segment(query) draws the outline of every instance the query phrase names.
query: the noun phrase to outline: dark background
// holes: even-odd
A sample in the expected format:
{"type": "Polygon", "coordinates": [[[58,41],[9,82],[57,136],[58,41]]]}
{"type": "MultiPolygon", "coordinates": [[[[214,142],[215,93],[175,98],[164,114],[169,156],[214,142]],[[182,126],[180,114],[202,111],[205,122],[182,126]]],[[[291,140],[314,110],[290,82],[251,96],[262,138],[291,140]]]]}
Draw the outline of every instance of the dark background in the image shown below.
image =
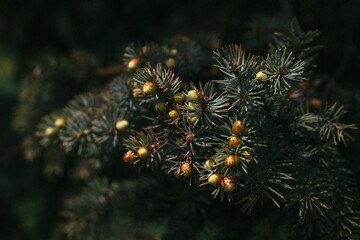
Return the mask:
{"type": "MultiPolygon", "coordinates": [[[[42,174],[41,163],[25,161],[21,149],[21,134],[16,133],[11,127],[14,112],[23,86],[21,80],[26,73],[31,71],[38,56],[42,54],[65,54],[77,49],[93,53],[104,67],[121,63],[121,50],[128,43],[134,41],[160,41],[170,36],[185,35],[192,37],[200,32],[217,34],[223,44],[241,43],[246,50],[256,53],[261,53],[265,50],[273,32],[288,28],[291,18],[297,17],[303,30],[320,29],[321,35],[315,41],[323,46],[317,60],[318,66],[313,75],[320,79],[319,97],[323,99],[338,99],[349,111],[346,122],[360,123],[360,80],[359,76],[360,52],[360,2],[356,0],[346,1],[342,0],[322,1],[305,0],[297,1],[219,1],[212,0],[200,1],[170,1],[158,0],[122,1],[84,0],[74,1],[36,0],[32,1],[0,0],[0,104],[1,108],[0,129],[0,204],[1,228],[0,239],[47,239],[49,230],[53,225],[60,207],[57,201],[56,188],[60,188],[64,182],[46,179],[42,174]]],[[[347,167],[352,169],[358,177],[360,173],[360,160],[358,151],[360,135],[358,130],[351,134],[358,139],[346,148],[341,149],[347,160],[347,167]]]]}

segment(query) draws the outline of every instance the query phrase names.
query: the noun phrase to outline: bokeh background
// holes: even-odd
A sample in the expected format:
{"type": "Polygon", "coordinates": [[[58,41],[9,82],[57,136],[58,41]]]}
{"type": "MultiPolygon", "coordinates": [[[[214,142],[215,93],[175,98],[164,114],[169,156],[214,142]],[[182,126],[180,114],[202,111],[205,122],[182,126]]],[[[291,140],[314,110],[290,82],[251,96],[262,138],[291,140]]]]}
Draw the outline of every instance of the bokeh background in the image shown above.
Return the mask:
{"type": "MultiPolygon", "coordinates": [[[[101,66],[108,66],[120,64],[123,47],[131,41],[160,41],[169,37],[181,35],[192,37],[201,33],[217,35],[223,45],[233,43],[242,44],[247,51],[262,53],[267,47],[273,32],[287,29],[292,18],[296,17],[304,30],[319,29],[321,34],[315,41],[323,46],[317,60],[318,66],[313,75],[319,79],[319,99],[338,99],[349,111],[346,121],[360,125],[360,2],[356,0],[332,0],[326,1],[298,0],[250,1],[246,0],[228,1],[212,0],[192,1],[148,0],[128,1],[79,0],[75,1],[36,0],[32,1],[0,0],[0,165],[0,209],[1,223],[0,239],[48,239],[51,231],[59,219],[60,202],[62,191],[69,183],[66,178],[49,179],[43,175],[43,163],[39,161],[29,161],[22,150],[23,137],[28,133],[13,123],[24,87],[23,78],[33,70],[37,62],[45,56],[64,56],[76,50],[90,52],[101,66]]],[[[347,167],[353,170],[356,176],[360,176],[359,131],[354,131],[353,135],[357,140],[349,144],[348,148],[341,148],[347,160],[347,167]]],[[[70,84],[60,87],[59,92],[65,91],[74,87],[70,84]]],[[[64,104],[67,99],[65,95],[59,100],[59,104],[64,104]]],[[[82,92],[81,86],[77,86],[75,91],[82,92]]],[[[27,122],[27,115],[22,115],[22,120],[27,122]]]]}

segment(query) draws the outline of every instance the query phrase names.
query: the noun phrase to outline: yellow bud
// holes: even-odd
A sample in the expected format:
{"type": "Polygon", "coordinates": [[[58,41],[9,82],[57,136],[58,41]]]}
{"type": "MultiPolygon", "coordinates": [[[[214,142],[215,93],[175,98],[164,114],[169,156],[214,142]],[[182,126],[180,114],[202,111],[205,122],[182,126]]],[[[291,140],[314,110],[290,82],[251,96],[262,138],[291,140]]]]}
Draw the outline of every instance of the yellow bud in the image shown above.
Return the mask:
{"type": "Polygon", "coordinates": [[[157,104],[156,102],[155,109],[156,111],[160,113],[163,113],[165,109],[165,103],[163,102],[158,102],[157,104]]]}
{"type": "Polygon", "coordinates": [[[195,105],[190,102],[188,105],[190,107],[188,108],[195,109],[195,105]]]}
{"type": "Polygon", "coordinates": [[[189,101],[196,102],[198,101],[200,93],[198,92],[200,91],[194,90],[190,90],[188,93],[187,98],[189,101]]]}
{"type": "Polygon", "coordinates": [[[118,131],[123,131],[128,128],[129,124],[130,123],[126,120],[120,120],[116,122],[115,126],[118,131]]]}
{"type": "Polygon", "coordinates": [[[175,110],[171,110],[169,113],[169,117],[173,120],[175,120],[179,118],[180,117],[179,113],[175,110]]]}
{"type": "Polygon", "coordinates": [[[172,55],[177,55],[177,51],[178,53],[177,49],[171,49],[169,53],[172,55]]]}
{"type": "Polygon", "coordinates": [[[140,59],[138,58],[135,58],[131,59],[128,63],[128,69],[130,70],[134,70],[134,69],[138,68],[138,67],[140,64],[140,59]]]}
{"type": "Polygon", "coordinates": [[[176,62],[174,58],[170,58],[166,60],[166,63],[165,63],[168,68],[173,68],[175,66],[176,62]]]}
{"type": "Polygon", "coordinates": [[[193,125],[195,124],[198,118],[199,117],[188,117],[189,123],[193,125]]]}
{"type": "Polygon", "coordinates": [[[150,154],[147,148],[145,147],[140,147],[137,152],[137,154],[139,158],[144,160],[145,159],[149,157],[150,155],[150,154]]]}
{"type": "Polygon", "coordinates": [[[262,82],[264,78],[266,75],[266,74],[261,71],[259,71],[256,75],[256,80],[259,80],[257,81],[262,82]]]}
{"type": "Polygon", "coordinates": [[[62,117],[58,118],[57,118],[54,123],[55,127],[60,128],[64,127],[66,123],[66,119],[62,117]]]}
{"type": "Polygon", "coordinates": [[[151,95],[156,91],[156,87],[155,87],[154,83],[150,82],[145,82],[143,86],[142,85],[142,90],[145,95],[151,95]]]}
{"type": "Polygon", "coordinates": [[[216,186],[215,187],[220,185],[221,181],[221,178],[219,174],[215,174],[211,175],[208,179],[208,181],[212,186],[216,186]]]}
{"type": "Polygon", "coordinates": [[[214,167],[215,164],[214,163],[212,160],[207,160],[204,165],[204,168],[208,169],[212,169],[210,168],[214,167]]]}
{"type": "Polygon", "coordinates": [[[47,137],[51,137],[55,135],[56,131],[57,131],[56,128],[52,127],[48,127],[47,129],[46,127],[45,134],[47,137]]]}
{"type": "Polygon", "coordinates": [[[184,94],[180,93],[177,93],[174,95],[174,99],[176,103],[180,104],[184,102],[185,102],[185,98],[184,94]]]}

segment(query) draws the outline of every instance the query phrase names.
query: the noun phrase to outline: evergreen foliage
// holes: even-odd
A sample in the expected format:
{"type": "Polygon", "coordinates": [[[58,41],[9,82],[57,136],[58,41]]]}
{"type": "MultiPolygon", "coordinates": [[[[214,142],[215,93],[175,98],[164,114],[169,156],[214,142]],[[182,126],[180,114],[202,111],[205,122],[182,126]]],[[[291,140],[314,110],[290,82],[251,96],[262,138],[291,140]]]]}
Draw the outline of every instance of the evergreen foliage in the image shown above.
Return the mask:
{"type": "MultiPolygon", "coordinates": [[[[343,167],[338,145],[344,144],[351,138],[349,130],[356,129],[355,125],[342,123],[341,118],[347,112],[337,104],[321,104],[309,100],[312,96],[306,87],[311,79],[311,71],[316,65],[314,61],[319,46],[313,44],[313,39],[318,35],[317,31],[303,32],[295,19],[288,33],[275,33],[274,39],[265,55],[259,56],[246,53],[240,45],[230,45],[213,51],[216,70],[212,72],[213,81],[199,80],[193,82],[200,70],[206,68],[211,60],[208,52],[214,40],[209,36],[207,41],[197,42],[187,38],[177,38],[163,44],[150,43],[140,44],[130,44],[125,50],[123,62],[128,67],[103,89],[79,95],[62,108],[43,118],[36,131],[44,150],[56,152],[56,157],[45,159],[65,164],[70,158],[75,178],[87,180],[88,184],[81,193],[68,199],[63,213],[67,220],[62,226],[70,239],[105,239],[132,238],[153,239],[157,237],[171,238],[172,228],[192,216],[204,214],[213,202],[205,195],[212,193],[213,197],[235,205],[231,208],[250,214],[258,207],[275,207],[283,210],[287,220],[283,227],[293,239],[315,238],[320,239],[355,239],[360,233],[358,204],[352,193],[351,172],[343,167]],[[150,214],[159,210],[150,203],[165,200],[180,206],[167,218],[140,215],[139,205],[150,214]],[[153,182],[152,173],[169,188],[182,192],[169,192],[167,197],[152,194],[160,186],[153,182]],[[142,171],[143,178],[132,175],[130,180],[125,180],[116,174],[118,168],[126,169],[137,168],[142,171]],[[195,188],[171,188],[178,183],[176,178],[184,179],[195,188]],[[175,176],[159,177],[159,170],[175,176]],[[105,174],[109,168],[114,168],[111,174],[105,174]],[[120,163],[122,159],[131,166],[120,163]]],[[[211,227],[218,224],[210,218],[206,223],[193,222],[198,230],[196,239],[209,239],[205,236],[226,236],[225,229],[211,227]]],[[[182,236],[194,236],[185,231],[182,236]]]]}

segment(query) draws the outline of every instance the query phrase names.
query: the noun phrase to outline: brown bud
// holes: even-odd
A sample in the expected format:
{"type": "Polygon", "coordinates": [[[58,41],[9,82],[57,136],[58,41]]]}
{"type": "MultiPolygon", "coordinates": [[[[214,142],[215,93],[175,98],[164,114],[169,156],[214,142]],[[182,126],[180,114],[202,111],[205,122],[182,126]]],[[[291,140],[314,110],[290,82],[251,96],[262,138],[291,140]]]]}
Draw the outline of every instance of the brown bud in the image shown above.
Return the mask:
{"type": "Polygon", "coordinates": [[[242,136],[245,132],[245,123],[242,121],[238,120],[234,122],[232,126],[232,133],[238,136],[242,136]]]}
{"type": "Polygon", "coordinates": [[[213,186],[219,186],[221,182],[221,179],[220,174],[214,174],[212,175],[208,178],[208,182],[213,186]]]}
{"type": "Polygon", "coordinates": [[[147,148],[145,147],[140,147],[137,152],[137,154],[139,158],[145,160],[143,159],[147,159],[150,155],[150,154],[147,148]]]}
{"type": "Polygon", "coordinates": [[[131,164],[135,162],[138,158],[135,153],[136,152],[134,152],[130,150],[124,154],[123,161],[127,163],[130,163],[131,164]]]}
{"type": "Polygon", "coordinates": [[[237,168],[240,162],[239,157],[236,155],[228,155],[225,159],[225,166],[229,168],[229,169],[233,169],[237,168]]]}
{"type": "Polygon", "coordinates": [[[309,104],[310,106],[310,108],[315,109],[320,108],[322,104],[321,100],[317,99],[318,98],[314,98],[312,99],[311,99],[309,104]]]}
{"type": "Polygon", "coordinates": [[[231,192],[235,190],[236,186],[235,180],[229,177],[224,177],[221,181],[221,187],[224,191],[231,192]]]}
{"type": "Polygon", "coordinates": [[[182,175],[186,177],[190,176],[193,172],[194,170],[193,166],[188,162],[184,162],[181,166],[180,170],[181,170],[182,175]]]}
{"type": "Polygon", "coordinates": [[[229,147],[233,149],[236,149],[237,147],[242,145],[243,143],[241,139],[235,136],[233,136],[229,139],[228,143],[229,147]]]}
{"type": "Polygon", "coordinates": [[[297,86],[303,90],[305,90],[307,88],[308,84],[308,82],[306,81],[304,81],[297,84],[297,86]]]}
{"type": "Polygon", "coordinates": [[[81,179],[86,179],[90,177],[90,173],[88,169],[85,167],[82,167],[78,168],[76,172],[78,177],[81,179]]]}

